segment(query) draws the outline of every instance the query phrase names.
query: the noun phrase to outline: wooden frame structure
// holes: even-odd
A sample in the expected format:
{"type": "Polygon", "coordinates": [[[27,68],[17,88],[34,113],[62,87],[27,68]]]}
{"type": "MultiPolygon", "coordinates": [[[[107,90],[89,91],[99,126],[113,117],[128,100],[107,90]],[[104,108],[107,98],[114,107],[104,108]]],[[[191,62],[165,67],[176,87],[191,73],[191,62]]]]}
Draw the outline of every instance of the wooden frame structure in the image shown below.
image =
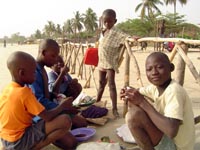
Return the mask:
{"type": "MultiPolygon", "coordinates": [[[[131,43],[140,42],[144,42],[142,41],[149,42],[159,43],[168,42],[174,42],[175,44],[170,56],[170,61],[174,61],[173,60],[178,51],[179,62],[176,67],[180,69],[178,70],[177,71],[178,76],[174,79],[183,86],[184,80],[185,63],[187,65],[193,76],[199,85],[200,85],[200,75],[197,71],[192,62],[188,57],[187,54],[188,49],[187,44],[198,45],[200,45],[200,40],[191,40],[179,38],[170,38],[150,37],[146,37],[138,39],[128,38],[122,48],[120,56],[120,60],[122,63],[124,56],[123,57],[125,51],[125,67],[124,82],[124,86],[129,86],[129,77],[130,59],[134,60],[133,61],[134,67],[136,70],[137,79],[141,87],[142,85],[143,87],[142,78],[141,80],[140,70],[136,59],[131,48],[131,43]]],[[[87,66],[83,63],[84,53],[86,49],[86,48],[95,46],[95,44],[90,44],[72,43],[68,42],[68,43],[62,45],[61,48],[61,53],[63,56],[65,61],[69,66],[72,74],[76,73],[77,66],[78,68],[78,76],[82,79],[84,78],[86,81],[84,86],[82,87],[86,88],[90,88],[91,77],[92,78],[96,89],[97,91],[97,86],[95,80],[94,74],[95,66],[87,66]],[[90,67],[87,70],[86,67],[90,67]],[[89,70],[89,72],[86,71],[89,70]]],[[[127,111],[127,102],[125,102],[124,105],[123,115],[124,117],[127,111]]],[[[200,116],[199,116],[194,119],[196,123],[200,122],[200,116]]]]}

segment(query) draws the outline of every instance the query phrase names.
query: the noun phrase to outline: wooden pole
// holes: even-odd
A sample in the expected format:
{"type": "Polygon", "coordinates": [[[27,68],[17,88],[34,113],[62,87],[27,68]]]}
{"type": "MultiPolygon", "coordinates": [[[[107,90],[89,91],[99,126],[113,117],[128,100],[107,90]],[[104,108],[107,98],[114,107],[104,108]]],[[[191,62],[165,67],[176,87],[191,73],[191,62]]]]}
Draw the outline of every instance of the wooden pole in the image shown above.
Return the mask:
{"type": "MultiPolygon", "coordinates": [[[[177,55],[177,65],[176,63],[175,67],[176,65],[175,70],[176,73],[175,74],[175,79],[179,84],[183,86],[184,82],[185,74],[185,63],[183,59],[180,54],[179,52],[177,55]]],[[[188,48],[186,44],[182,42],[180,44],[179,43],[177,47],[179,48],[176,50],[181,49],[182,49],[183,52],[186,56],[188,49],[188,48]]]]}
{"type": "Polygon", "coordinates": [[[171,54],[169,58],[170,62],[172,62],[177,52],[176,48],[177,50],[177,43],[172,50],[170,54],[171,54]]]}
{"type": "MultiPolygon", "coordinates": [[[[133,59],[133,64],[134,62],[133,68],[134,68],[136,69],[137,77],[136,77],[142,87],[143,85],[140,74],[140,70],[136,59],[134,55],[131,51],[130,45],[129,45],[128,41],[125,41],[125,45],[127,50],[126,52],[129,56],[129,57],[133,59]]],[[[126,64],[125,65],[127,75],[126,73],[125,75],[126,80],[125,78],[125,84],[128,84],[129,86],[129,66],[130,62],[128,63],[128,59],[126,60],[128,64],[126,64]]],[[[126,114],[128,110],[128,103],[126,100],[124,103],[123,117],[125,117],[126,114]]]]}
{"type": "Polygon", "coordinates": [[[143,86],[142,80],[141,79],[139,66],[136,59],[134,55],[131,51],[130,45],[129,44],[127,40],[125,43],[125,45],[127,49],[127,51],[129,55],[132,59],[134,64],[133,67],[134,68],[136,69],[136,73],[137,75],[136,79],[138,80],[140,85],[143,86]]]}
{"type": "MultiPolygon", "coordinates": [[[[127,51],[126,50],[125,59],[125,68],[124,83],[124,87],[125,87],[129,86],[129,82],[130,78],[129,79],[130,69],[130,57],[127,51]]],[[[124,101],[123,106],[123,116],[125,119],[125,116],[128,110],[128,103],[125,99],[124,101]]]]}
{"type": "Polygon", "coordinates": [[[191,72],[194,77],[199,85],[200,85],[200,76],[194,66],[190,59],[188,58],[183,49],[185,47],[178,46],[178,49],[177,50],[181,56],[183,60],[184,60],[191,72]]]}

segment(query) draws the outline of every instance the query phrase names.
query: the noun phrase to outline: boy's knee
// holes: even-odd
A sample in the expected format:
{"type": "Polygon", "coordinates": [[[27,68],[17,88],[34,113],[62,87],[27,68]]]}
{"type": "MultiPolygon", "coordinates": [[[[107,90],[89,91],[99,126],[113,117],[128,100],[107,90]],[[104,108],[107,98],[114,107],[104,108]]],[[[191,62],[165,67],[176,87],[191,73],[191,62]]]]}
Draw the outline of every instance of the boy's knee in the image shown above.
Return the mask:
{"type": "Polygon", "coordinates": [[[71,128],[72,123],[71,120],[68,115],[64,114],[60,115],[57,117],[57,123],[61,125],[62,126],[64,127],[62,128],[71,128]]]}
{"type": "Polygon", "coordinates": [[[105,86],[107,82],[106,80],[99,80],[99,84],[101,87],[105,87],[105,86]]]}
{"type": "Polygon", "coordinates": [[[133,123],[131,124],[136,123],[136,124],[140,123],[143,117],[144,111],[138,107],[137,109],[137,107],[135,108],[129,109],[129,110],[126,115],[126,122],[129,123],[133,123]]]}
{"type": "Polygon", "coordinates": [[[113,82],[109,82],[109,86],[108,84],[110,90],[115,90],[116,88],[116,84],[113,82]]]}

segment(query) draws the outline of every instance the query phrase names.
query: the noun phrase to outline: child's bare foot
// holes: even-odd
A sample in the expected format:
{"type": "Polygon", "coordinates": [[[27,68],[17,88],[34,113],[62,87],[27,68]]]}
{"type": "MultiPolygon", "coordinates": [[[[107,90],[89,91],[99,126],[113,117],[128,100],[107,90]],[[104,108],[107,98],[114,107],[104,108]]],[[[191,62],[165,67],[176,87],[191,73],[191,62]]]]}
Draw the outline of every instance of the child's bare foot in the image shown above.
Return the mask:
{"type": "Polygon", "coordinates": [[[117,110],[118,109],[113,109],[112,111],[115,118],[119,118],[119,114],[117,110]]]}

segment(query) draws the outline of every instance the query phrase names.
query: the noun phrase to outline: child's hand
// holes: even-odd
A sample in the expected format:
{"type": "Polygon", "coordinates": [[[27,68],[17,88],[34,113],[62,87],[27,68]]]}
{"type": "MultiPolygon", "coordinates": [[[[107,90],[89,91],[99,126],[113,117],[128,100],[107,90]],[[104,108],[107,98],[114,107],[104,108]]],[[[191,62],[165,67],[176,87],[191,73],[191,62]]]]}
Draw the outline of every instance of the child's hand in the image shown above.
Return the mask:
{"type": "Polygon", "coordinates": [[[122,88],[120,91],[120,98],[121,100],[125,100],[126,93],[125,95],[126,88],[122,88]]]}
{"type": "Polygon", "coordinates": [[[70,114],[77,114],[81,111],[74,107],[70,107],[65,109],[61,112],[63,113],[70,114]]]}
{"type": "Polygon", "coordinates": [[[69,72],[69,68],[66,64],[62,69],[61,67],[61,74],[65,75],[66,74],[69,72]]]}
{"type": "Polygon", "coordinates": [[[140,105],[140,103],[144,100],[144,96],[142,94],[141,95],[137,89],[132,88],[130,89],[126,89],[125,94],[124,93],[126,100],[127,100],[132,103],[136,105],[140,105]]]}
{"type": "Polygon", "coordinates": [[[125,87],[121,89],[120,94],[120,99],[125,101],[126,99],[126,91],[131,89],[135,89],[132,87],[128,87],[130,86],[126,87],[125,87]]]}
{"type": "Polygon", "coordinates": [[[72,101],[73,103],[73,98],[72,97],[68,97],[66,98],[65,99],[65,100],[61,102],[60,106],[61,104],[63,108],[63,109],[62,113],[71,114],[76,114],[80,112],[77,108],[73,107],[72,101]]]}
{"type": "Polygon", "coordinates": [[[72,98],[74,97],[68,97],[64,99],[63,99],[61,103],[59,104],[61,105],[63,109],[72,107],[73,104],[72,103],[74,99],[72,98]]]}
{"type": "Polygon", "coordinates": [[[144,97],[144,96],[139,93],[138,89],[136,89],[132,87],[124,87],[126,88],[122,88],[120,92],[120,98],[125,101],[128,101],[136,105],[138,105],[143,101],[144,97]]]}

